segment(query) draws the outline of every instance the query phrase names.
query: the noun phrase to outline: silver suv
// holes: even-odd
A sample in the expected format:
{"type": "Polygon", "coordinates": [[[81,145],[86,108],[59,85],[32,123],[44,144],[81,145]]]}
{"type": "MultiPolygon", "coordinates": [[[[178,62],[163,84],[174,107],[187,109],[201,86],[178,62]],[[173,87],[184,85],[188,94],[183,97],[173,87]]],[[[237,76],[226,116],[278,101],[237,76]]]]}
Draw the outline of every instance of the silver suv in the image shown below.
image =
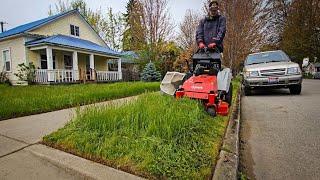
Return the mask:
{"type": "Polygon", "coordinates": [[[251,89],[262,88],[289,88],[291,94],[300,94],[301,92],[302,77],[301,70],[298,64],[290,61],[290,59],[283,51],[280,50],[276,51],[270,51],[251,54],[247,57],[244,63],[243,74],[243,80],[244,94],[247,95],[251,94],[251,89]]]}

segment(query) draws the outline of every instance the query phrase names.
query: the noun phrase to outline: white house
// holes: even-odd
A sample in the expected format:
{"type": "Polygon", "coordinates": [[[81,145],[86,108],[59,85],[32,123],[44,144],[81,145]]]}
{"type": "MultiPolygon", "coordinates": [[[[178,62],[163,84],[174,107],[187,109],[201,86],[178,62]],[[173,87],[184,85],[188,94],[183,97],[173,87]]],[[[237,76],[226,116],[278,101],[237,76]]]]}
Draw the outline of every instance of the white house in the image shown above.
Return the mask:
{"type": "Polygon", "coordinates": [[[89,24],[81,14],[76,10],[72,10],[67,12],[45,18],[40,20],[25,24],[4,32],[0,34],[0,71],[6,71],[8,76],[12,84],[17,84],[20,80],[13,74],[18,72],[18,64],[32,62],[36,67],[35,76],[36,74],[35,83],[47,84],[56,83],[73,83],[83,81],[116,81],[122,79],[120,53],[114,51],[109,48],[98,34],[89,24]],[[108,60],[118,61],[117,70],[108,71],[108,60]]]}

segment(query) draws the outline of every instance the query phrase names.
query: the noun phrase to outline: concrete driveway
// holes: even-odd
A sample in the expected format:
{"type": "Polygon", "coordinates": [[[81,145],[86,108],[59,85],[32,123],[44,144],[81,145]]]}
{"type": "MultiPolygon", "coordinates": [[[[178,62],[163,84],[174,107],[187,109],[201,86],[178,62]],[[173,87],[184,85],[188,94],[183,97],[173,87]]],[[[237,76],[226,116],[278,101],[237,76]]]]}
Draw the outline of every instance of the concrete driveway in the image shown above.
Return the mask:
{"type": "Polygon", "coordinates": [[[256,91],[254,95],[250,96],[246,96],[242,98],[241,127],[241,145],[240,170],[245,173],[251,179],[320,179],[320,80],[304,80],[303,87],[301,95],[290,95],[288,90],[281,90],[265,91],[267,90],[256,91]]]}

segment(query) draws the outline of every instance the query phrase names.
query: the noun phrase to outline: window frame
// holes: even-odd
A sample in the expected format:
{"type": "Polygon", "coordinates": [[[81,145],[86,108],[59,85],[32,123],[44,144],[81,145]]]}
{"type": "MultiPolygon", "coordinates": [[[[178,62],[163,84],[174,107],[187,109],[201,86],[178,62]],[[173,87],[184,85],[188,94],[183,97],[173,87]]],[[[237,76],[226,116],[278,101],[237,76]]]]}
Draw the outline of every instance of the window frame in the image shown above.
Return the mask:
{"type": "Polygon", "coordinates": [[[4,70],[7,72],[12,72],[12,62],[11,53],[11,49],[9,48],[5,49],[3,49],[2,52],[2,58],[4,65],[4,70]],[[4,56],[4,52],[7,51],[8,51],[8,60],[6,59],[5,61],[4,56]],[[9,62],[10,66],[10,70],[7,70],[7,64],[6,66],[7,62],[9,62]]]}
{"type": "Polygon", "coordinates": [[[70,24],[70,35],[77,37],[80,37],[80,27],[72,24],[70,24]]]}

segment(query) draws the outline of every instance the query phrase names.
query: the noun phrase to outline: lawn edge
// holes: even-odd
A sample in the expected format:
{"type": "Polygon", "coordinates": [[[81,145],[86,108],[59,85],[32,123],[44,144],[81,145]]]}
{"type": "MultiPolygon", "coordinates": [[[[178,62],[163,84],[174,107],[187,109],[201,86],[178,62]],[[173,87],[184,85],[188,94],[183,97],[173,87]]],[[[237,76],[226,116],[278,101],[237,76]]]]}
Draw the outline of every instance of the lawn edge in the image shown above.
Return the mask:
{"type": "Polygon", "coordinates": [[[239,132],[240,124],[241,102],[241,88],[239,88],[237,94],[236,102],[232,108],[232,113],[230,117],[221,148],[215,168],[213,174],[212,180],[216,180],[225,179],[230,180],[236,180],[237,178],[239,159],[239,132]]]}
{"type": "Polygon", "coordinates": [[[147,90],[147,91],[139,93],[126,96],[121,96],[113,98],[100,100],[98,101],[93,102],[83,103],[72,105],[68,105],[54,109],[53,109],[46,111],[42,111],[26,113],[13,116],[6,118],[4,118],[0,117],[0,122],[12,119],[18,118],[35,115],[46,113],[48,113],[62,110],[67,109],[75,108],[97,104],[106,102],[116,100],[133,97],[141,95],[147,92],[158,92],[158,90],[154,91],[147,90]]]}

